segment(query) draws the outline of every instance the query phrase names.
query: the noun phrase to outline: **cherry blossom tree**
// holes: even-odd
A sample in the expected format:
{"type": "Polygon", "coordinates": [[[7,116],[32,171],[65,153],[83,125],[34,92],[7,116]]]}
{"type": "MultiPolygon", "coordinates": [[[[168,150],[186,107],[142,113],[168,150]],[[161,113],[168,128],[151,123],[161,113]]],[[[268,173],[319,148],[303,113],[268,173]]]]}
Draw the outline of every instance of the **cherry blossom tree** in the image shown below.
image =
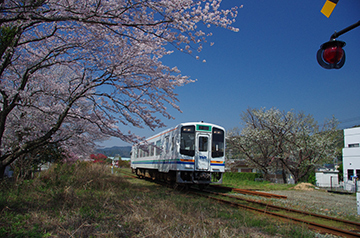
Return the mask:
{"type": "Polygon", "coordinates": [[[337,154],[337,138],[338,133],[337,129],[338,121],[334,118],[325,121],[323,125],[318,124],[311,115],[307,115],[303,113],[290,113],[288,117],[289,122],[289,129],[284,138],[284,142],[282,145],[278,159],[283,166],[289,171],[296,183],[306,178],[317,167],[322,166],[326,163],[332,162],[337,154]]]}
{"type": "Polygon", "coordinates": [[[141,128],[145,126],[152,129],[165,126],[159,117],[172,118],[167,109],[168,104],[178,110],[177,99],[174,88],[192,82],[188,77],[182,76],[177,68],[169,68],[161,62],[161,58],[172,53],[166,46],[170,45],[174,49],[191,54],[195,51],[201,51],[203,45],[211,34],[209,30],[211,25],[238,31],[231,26],[237,14],[237,9],[221,10],[219,0],[105,0],[65,0],[2,0],[0,4],[0,119],[0,177],[3,173],[4,168],[20,156],[48,143],[62,142],[64,146],[70,147],[79,140],[90,142],[87,134],[97,134],[101,138],[108,136],[116,136],[127,142],[135,141],[139,138],[130,132],[124,132],[119,129],[118,125],[130,125],[141,128]]]}
{"type": "Polygon", "coordinates": [[[338,123],[336,119],[325,120],[323,126],[320,126],[311,115],[307,115],[302,112],[296,113],[293,111],[286,112],[273,108],[265,111],[265,108],[257,109],[250,108],[241,115],[244,126],[242,130],[234,129],[228,133],[227,145],[229,149],[244,156],[251,165],[256,167],[264,173],[266,179],[270,172],[282,171],[284,183],[286,183],[286,174],[291,174],[296,183],[308,176],[311,171],[329,161],[332,161],[336,154],[337,132],[336,128],[338,123]]]}
{"type": "Polygon", "coordinates": [[[277,136],[282,134],[277,133],[276,127],[286,129],[282,120],[283,115],[280,111],[272,109],[267,111],[263,109],[249,109],[240,116],[244,125],[243,129],[235,128],[229,131],[228,134],[227,147],[233,151],[238,156],[245,158],[248,164],[256,168],[262,172],[265,179],[269,180],[270,173],[278,169],[277,162],[274,158],[278,155],[279,147],[278,138],[277,136]]]}

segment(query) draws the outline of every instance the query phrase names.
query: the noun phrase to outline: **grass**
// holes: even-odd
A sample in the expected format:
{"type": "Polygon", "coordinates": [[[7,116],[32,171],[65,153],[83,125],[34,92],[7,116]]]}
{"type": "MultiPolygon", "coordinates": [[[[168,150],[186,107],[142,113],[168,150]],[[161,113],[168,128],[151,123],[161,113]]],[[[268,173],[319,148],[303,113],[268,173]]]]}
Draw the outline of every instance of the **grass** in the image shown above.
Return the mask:
{"type": "Polygon", "coordinates": [[[214,202],[208,199],[195,196],[160,186],[155,183],[123,176],[119,173],[111,174],[111,169],[103,165],[88,163],[77,163],[73,165],[55,165],[50,170],[43,172],[36,179],[25,181],[11,182],[3,181],[0,185],[0,237],[225,237],[271,237],[275,236],[288,237],[315,237],[307,228],[287,224],[253,213],[214,202]]]}
{"type": "Polygon", "coordinates": [[[245,189],[260,190],[264,191],[277,190],[285,190],[293,187],[296,185],[290,184],[278,184],[272,183],[268,181],[259,181],[241,180],[225,172],[224,176],[224,180],[222,185],[232,187],[240,188],[245,189]]]}

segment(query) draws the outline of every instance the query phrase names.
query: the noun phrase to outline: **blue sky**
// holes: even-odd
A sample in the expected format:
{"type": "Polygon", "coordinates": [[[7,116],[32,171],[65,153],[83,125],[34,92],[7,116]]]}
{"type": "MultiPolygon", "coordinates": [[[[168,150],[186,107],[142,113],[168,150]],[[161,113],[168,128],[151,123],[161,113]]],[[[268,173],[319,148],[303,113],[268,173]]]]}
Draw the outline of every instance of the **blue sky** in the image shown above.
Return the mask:
{"type": "MultiPolygon", "coordinates": [[[[180,102],[178,103],[183,113],[170,109],[175,120],[164,120],[165,124],[171,127],[181,122],[202,121],[218,124],[228,129],[240,126],[240,114],[248,108],[275,108],[288,111],[293,109],[297,112],[302,111],[313,116],[320,124],[325,119],[334,116],[341,122],[339,128],[347,128],[360,123],[360,26],[343,35],[337,39],[347,42],[344,48],[346,55],[346,61],[344,66],[340,69],[327,70],[318,65],[315,54],[322,44],[329,40],[334,31],[339,31],[359,21],[360,17],[360,0],[340,0],[329,18],[325,17],[320,11],[326,0],[307,0],[299,1],[279,0],[275,1],[261,0],[224,0],[222,4],[223,8],[243,5],[233,26],[239,28],[239,32],[233,32],[220,28],[212,27],[213,36],[207,41],[216,43],[212,46],[205,45],[203,51],[199,54],[200,60],[183,53],[177,52],[170,56],[163,58],[163,64],[170,66],[177,66],[182,74],[198,81],[176,89],[180,102]]],[[[125,131],[132,130],[141,136],[147,137],[163,130],[124,128],[125,131]]],[[[116,139],[112,139],[100,145],[107,147],[130,145],[116,139]]]]}

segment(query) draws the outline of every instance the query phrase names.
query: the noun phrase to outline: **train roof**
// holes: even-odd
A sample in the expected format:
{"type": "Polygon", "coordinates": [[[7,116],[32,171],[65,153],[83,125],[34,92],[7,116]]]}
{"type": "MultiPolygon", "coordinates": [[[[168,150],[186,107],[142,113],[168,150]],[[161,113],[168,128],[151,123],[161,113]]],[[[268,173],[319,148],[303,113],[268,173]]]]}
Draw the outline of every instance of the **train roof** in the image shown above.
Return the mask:
{"type": "Polygon", "coordinates": [[[177,126],[182,125],[191,125],[204,124],[212,126],[220,127],[218,128],[224,129],[222,126],[215,124],[202,121],[198,122],[187,122],[178,124],[177,126]]]}
{"type": "Polygon", "coordinates": [[[169,128],[166,129],[150,137],[146,138],[146,140],[142,142],[138,143],[140,144],[143,143],[147,141],[149,141],[162,135],[170,132],[175,130],[180,126],[197,125],[201,124],[210,126],[214,126],[219,128],[225,131],[225,129],[223,127],[216,124],[201,121],[199,122],[187,122],[181,123],[173,127],[169,128]]]}

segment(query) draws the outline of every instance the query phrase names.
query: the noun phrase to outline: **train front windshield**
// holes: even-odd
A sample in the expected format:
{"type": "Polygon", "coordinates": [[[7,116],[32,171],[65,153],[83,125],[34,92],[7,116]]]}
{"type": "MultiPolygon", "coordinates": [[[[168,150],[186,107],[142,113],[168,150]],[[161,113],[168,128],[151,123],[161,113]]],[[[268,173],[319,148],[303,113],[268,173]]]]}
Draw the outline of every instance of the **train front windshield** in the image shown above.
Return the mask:
{"type": "Polygon", "coordinates": [[[180,153],[184,155],[193,156],[195,155],[195,126],[183,126],[181,129],[181,136],[180,149],[180,153]]]}
{"type": "MultiPolygon", "coordinates": [[[[183,126],[181,129],[180,153],[184,155],[193,156],[195,155],[195,126],[183,126]]],[[[212,129],[211,156],[214,158],[219,157],[223,157],[224,155],[224,140],[225,135],[224,130],[214,127],[212,129]]],[[[201,139],[199,146],[199,149],[201,152],[203,147],[209,142],[202,141],[201,139]]],[[[202,139],[206,137],[201,137],[202,139]]],[[[211,126],[210,129],[211,131],[211,126]]]]}
{"type": "Polygon", "coordinates": [[[214,127],[212,131],[212,156],[213,158],[218,157],[223,157],[224,155],[224,131],[218,128],[216,128],[214,127]]]}

